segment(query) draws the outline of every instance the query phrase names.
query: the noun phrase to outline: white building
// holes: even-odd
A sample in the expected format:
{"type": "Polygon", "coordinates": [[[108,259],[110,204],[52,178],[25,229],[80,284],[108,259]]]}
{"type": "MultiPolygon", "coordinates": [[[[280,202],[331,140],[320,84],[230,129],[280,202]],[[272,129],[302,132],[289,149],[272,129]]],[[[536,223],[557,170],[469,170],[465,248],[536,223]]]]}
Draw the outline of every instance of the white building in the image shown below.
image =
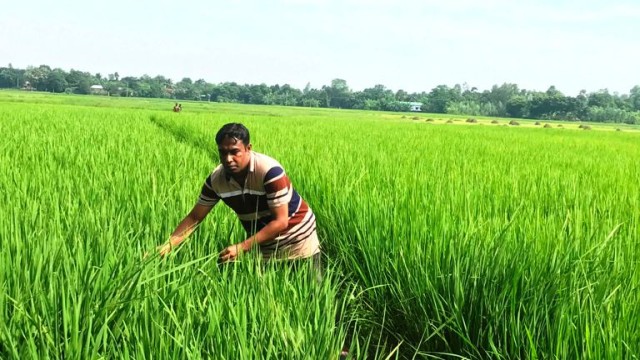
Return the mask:
{"type": "Polygon", "coordinates": [[[417,112],[421,112],[421,106],[424,105],[420,102],[409,102],[410,107],[410,111],[417,112]]]}
{"type": "Polygon", "coordinates": [[[102,85],[93,85],[89,87],[91,95],[92,94],[106,94],[106,93],[102,85]]]}

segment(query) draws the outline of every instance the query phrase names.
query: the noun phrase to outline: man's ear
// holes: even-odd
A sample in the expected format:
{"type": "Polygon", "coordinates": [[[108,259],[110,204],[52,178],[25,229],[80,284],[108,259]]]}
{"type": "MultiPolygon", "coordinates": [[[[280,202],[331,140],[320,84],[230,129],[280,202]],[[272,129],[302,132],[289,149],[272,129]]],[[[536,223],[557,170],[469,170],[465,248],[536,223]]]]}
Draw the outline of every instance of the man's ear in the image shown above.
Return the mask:
{"type": "Polygon", "coordinates": [[[246,147],[248,151],[251,151],[252,147],[252,146],[251,142],[248,146],[247,144],[247,147],[246,147]]]}

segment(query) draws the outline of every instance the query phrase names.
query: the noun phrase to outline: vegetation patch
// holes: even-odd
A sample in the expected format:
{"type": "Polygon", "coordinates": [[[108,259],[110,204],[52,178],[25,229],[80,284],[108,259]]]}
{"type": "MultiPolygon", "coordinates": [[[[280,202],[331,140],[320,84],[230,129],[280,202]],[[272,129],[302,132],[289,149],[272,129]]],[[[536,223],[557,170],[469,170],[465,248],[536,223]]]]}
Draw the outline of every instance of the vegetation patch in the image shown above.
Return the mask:
{"type": "Polygon", "coordinates": [[[0,213],[0,359],[54,358],[157,359],[207,358],[242,359],[335,359],[346,342],[354,359],[490,358],[503,359],[626,359],[640,353],[639,300],[640,212],[637,206],[640,150],[637,133],[618,134],[606,130],[595,136],[574,131],[547,133],[524,128],[510,130],[505,119],[499,127],[423,126],[397,120],[400,114],[275,107],[214,103],[184,103],[181,114],[172,113],[173,102],[120,98],[94,107],[92,97],[20,93],[24,102],[9,100],[0,91],[0,186],[3,195],[0,213]],[[216,257],[222,248],[247,238],[239,221],[220,202],[187,242],[165,259],[151,255],[192,207],[205,179],[219,163],[214,138],[217,128],[231,121],[243,121],[251,131],[253,149],[278,159],[316,216],[325,264],[322,283],[310,277],[309,269],[266,266],[253,251],[228,266],[217,266],[216,257]],[[398,140],[416,156],[396,156],[398,140]]]}

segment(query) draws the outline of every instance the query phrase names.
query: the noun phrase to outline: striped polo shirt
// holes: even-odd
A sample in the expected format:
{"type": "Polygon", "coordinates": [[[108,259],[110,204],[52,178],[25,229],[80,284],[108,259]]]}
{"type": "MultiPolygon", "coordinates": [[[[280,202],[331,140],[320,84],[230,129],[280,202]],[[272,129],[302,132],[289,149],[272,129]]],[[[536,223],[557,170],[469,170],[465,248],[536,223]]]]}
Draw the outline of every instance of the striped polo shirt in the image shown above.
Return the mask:
{"type": "Polygon", "coordinates": [[[316,230],[316,224],[315,217],[311,209],[293,187],[282,166],[274,159],[266,155],[252,151],[250,155],[249,168],[244,184],[239,184],[231,176],[227,175],[222,165],[217,166],[204,182],[198,202],[201,205],[213,207],[221,200],[236,213],[248,235],[251,236],[260,230],[273,219],[270,209],[280,206],[288,206],[288,227],[273,240],[264,242],[259,245],[260,250],[265,258],[293,259],[310,257],[320,251],[316,230]]]}

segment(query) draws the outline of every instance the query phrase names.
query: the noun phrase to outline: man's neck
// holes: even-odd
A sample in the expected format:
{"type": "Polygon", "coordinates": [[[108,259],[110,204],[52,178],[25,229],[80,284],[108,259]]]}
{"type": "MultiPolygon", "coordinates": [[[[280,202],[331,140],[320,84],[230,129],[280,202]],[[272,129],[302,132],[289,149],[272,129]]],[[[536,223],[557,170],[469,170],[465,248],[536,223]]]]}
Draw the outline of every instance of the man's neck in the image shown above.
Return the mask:
{"type": "Polygon", "coordinates": [[[235,174],[231,174],[231,176],[240,186],[244,186],[244,182],[248,173],[249,167],[248,169],[248,165],[241,173],[235,174]]]}

